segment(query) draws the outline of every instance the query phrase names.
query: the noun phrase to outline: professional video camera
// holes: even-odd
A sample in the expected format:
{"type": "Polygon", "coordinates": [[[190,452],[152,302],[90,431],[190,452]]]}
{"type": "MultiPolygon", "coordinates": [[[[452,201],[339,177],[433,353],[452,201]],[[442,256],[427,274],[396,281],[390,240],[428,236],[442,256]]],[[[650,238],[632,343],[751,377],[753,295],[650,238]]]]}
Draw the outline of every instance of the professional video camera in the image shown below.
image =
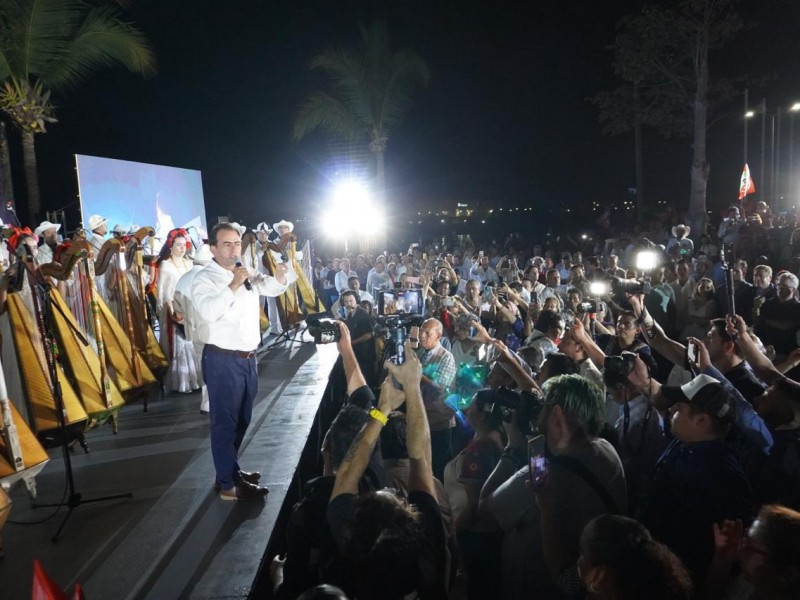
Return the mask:
{"type": "Polygon", "coordinates": [[[502,420],[508,423],[512,418],[512,410],[516,410],[518,427],[523,435],[530,435],[543,406],[539,393],[513,390],[503,387],[496,389],[485,389],[477,392],[475,400],[480,399],[482,404],[493,414],[501,416],[502,420]]]}
{"type": "Polygon", "coordinates": [[[405,360],[405,343],[410,327],[422,325],[424,309],[422,290],[416,289],[396,289],[392,290],[379,291],[377,295],[377,309],[378,313],[374,333],[377,338],[381,338],[387,341],[385,355],[397,364],[403,364],[405,360]]]}
{"type": "Polygon", "coordinates": [[[577,310],[578,314],[594,314],[606,311],[605,303],[599,300],[593,299],[589,299],[589,300],[582,302],[577,306],[577,310]]]}
{"type": "Polygon", "coordinates": [[[624,379],[634,370],[635,364],[636,354],[631,352],[624,352],[620,355],[606,356],[604,360],[604,370],[608,373],[612,373],[624,379]]]}
{"type": "Polygon", "coordinates": [[[640,279],[624,279],[612,276],[611,281],[612,290],[615,295],[623,295],[627,294],[636,295],[648,295],[652,290],[652,286],[649,280],[644,278],[640,279]]]}
{"type": "Polygon", "coordinates": [[[341,336],[338,326],[334,320],[329,318],[308,317],[306,321],[308,331],[313,337],[315,344],[324,344],[338,342],[341,336]]]}

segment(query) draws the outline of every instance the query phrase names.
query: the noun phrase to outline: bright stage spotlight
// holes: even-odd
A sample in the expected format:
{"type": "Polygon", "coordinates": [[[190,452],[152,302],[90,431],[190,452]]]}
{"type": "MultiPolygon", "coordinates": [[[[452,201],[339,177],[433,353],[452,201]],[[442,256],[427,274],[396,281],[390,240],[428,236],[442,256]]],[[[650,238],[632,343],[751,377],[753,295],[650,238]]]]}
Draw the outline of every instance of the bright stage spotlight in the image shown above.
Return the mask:
{"type": "Polygon", "coordinates": [[[322,226],[328,231],[329,235],[333,237],[359,235],[374,235],[382,233],[384,228],[384,220],[383,207],[378,206],[374,203],[371,193],[365,184],[357,180],[344,180],[337,184],[332,191],[329,208],[323,216],[322,226]]]}

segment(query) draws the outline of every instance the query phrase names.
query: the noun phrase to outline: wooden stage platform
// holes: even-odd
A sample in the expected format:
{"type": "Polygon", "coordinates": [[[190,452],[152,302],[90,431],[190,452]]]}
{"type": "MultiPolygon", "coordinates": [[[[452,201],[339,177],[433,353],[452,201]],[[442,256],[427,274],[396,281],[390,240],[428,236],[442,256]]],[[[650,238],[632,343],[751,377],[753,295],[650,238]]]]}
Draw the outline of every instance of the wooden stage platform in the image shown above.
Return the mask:
{"type": "MultiPolygon", "coordinates": [[[[107,426],[87,434],[90,452],[86,454],[78,447],[72,454],[76,489],[86,499],[132,491],[133,498],[79,505],[73,512],[57,544],[50,541],[68,509],[34,508],[23,483],[13,488],[10,521],[3,530],[5,558],[0,561],[0,596],[5,600],[28,600],[31,596],[33,560],[38,558],[49,575],[70,593],[75,582],[83,584],[87,600],[247,598],[252,593],[269,541],[292,482],[338,352],[334,345],[316,347],[313,343],[286,343],[259,355],[259,394],[240,460],[243,468],[260,471],[270,492],[265,501],[223,502],[213,490],[214,474],[210,449],[208,416],[199,414],[200,394],[172,395],[150,402],[147,414],[139,402],[122,408],[118,435],[107,426]]],[[[59,449],[52,449],[50,461],[38,478],[38,502],[59,502],[67,495],[64,463],[59,449]]]]}

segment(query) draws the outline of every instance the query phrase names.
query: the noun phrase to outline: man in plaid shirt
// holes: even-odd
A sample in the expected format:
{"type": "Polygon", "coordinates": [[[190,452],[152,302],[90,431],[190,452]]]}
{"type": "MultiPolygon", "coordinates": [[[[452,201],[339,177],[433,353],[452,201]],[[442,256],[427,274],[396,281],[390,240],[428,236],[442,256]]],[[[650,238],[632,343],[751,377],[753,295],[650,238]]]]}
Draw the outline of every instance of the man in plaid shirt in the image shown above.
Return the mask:
{"type": "Polygon", "coordinates": [[[452,457],[451,428],[455,426],[454,410],[444,402],[454,384],[457,368],[452,354],[439,343],[444,329],[439,319],[432,318],[425,321],[420,329],[420,335],[418,355],[422,366],[423,373],[421,385],[423,401],[425,406],[431,431],[433,475],[442,481],[445,466],[452,457]]]}

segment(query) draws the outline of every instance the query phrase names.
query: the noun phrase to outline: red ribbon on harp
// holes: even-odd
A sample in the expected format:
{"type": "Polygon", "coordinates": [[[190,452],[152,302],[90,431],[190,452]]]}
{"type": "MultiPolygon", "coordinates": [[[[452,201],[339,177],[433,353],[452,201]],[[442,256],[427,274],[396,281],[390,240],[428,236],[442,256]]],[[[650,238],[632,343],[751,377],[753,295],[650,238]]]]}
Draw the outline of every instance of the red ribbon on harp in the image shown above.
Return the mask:
{"type": "Polygon", "coordinates": [[[16,252],[18,246],[20,241],[23,237],[30,236],[38,243],[39,237],[34,233],[33,233],[29,227],[22,228],[12,227],[13,234],[8,238],[7,242],[12,251],[16,252]]]}

